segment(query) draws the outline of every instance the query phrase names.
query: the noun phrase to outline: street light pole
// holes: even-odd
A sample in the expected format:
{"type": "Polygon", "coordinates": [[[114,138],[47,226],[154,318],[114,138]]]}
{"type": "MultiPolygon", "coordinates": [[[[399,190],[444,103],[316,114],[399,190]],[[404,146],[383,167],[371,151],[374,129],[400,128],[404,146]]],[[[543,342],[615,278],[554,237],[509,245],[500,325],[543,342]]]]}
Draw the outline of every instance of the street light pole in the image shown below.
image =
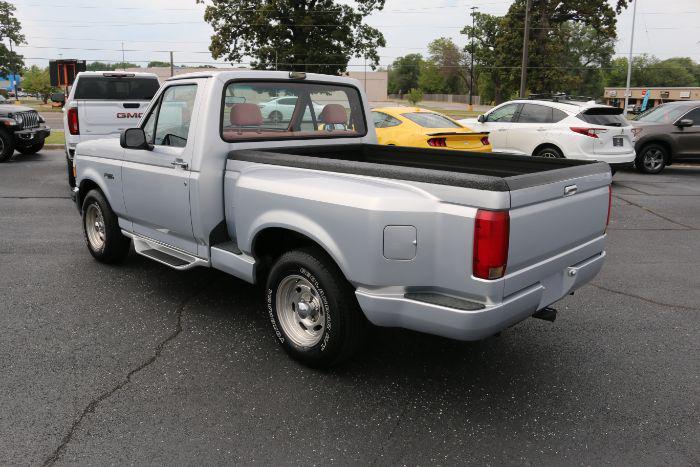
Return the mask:
{"type": "Polygon", "coordinates": [[[521,67],[520,98],[524,98],[525,96],[527,84],[527,75],[528,57],[529,41],[530,19],[530,13],[532,0],[527,0],[524,25],[523,44],[522,63],[521,67]]]}
{"type": "Polygon", "coordinates": [[[475,16],[475,12],[479,7],[473,6],[469,9],[471,9],[472,22],[471,39],[470,64],[470,72],[469,95],[469,102],[468,109],[470,112],[473,111],[473,98],[474,76],[473,68],[474,64],[474,36],[475,16]]]}
{"type": "Polygon", "coordinates": [[[634,35],[636,19],[636,8],[638,1],[633,1],[633,15],[631,35],[630,42],[630,46],[628,60],[628,65],[626,81],[625,98],[624,103],[623,116],[627,117],[627,110],[630,93],[631,76],[632,68],[633,51],[634,35]]]}
{"type": "Polygon", "coordinates": [[[10,60],[12,64],[12,71],[11,69],[12,75],[12,83],[14,94],[16,103],[19,99],[18,100],[17,79],[17,70],[14,64],[12,44],[12,40],[13,39],[9,38],[10,60]]]}

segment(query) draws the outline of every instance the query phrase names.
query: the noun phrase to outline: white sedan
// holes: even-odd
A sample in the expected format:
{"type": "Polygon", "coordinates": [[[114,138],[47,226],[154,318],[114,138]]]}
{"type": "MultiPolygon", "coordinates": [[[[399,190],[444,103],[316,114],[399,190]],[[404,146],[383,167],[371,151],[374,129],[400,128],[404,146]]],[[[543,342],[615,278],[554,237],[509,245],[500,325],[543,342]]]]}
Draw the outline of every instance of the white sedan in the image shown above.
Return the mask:
{"type": "Polygon", "coordinates": [[[489,139],[495,152],[502,152],[543,157],[580,159],[603,161],[615,166],[630,166],[635,159],[634,136],[631,125],[622,115],[622,109],[596,104],[592,102],[580,102],[568,100],[514,100],[500,105],[476,119],[464,119],[459,122],[477,131],[490,131],[489,139]]]}
{"type": "MultiPolygon", "coordinates": [[[[263,118],[274,123],[286,122],[290,121],[297,103],[297,96],[285,96],[275,98],[267,102],[259,104],[263,118]]],[[[314,102],[313,104],[316,117],[320,114],[324,106],[314,102]]]]}

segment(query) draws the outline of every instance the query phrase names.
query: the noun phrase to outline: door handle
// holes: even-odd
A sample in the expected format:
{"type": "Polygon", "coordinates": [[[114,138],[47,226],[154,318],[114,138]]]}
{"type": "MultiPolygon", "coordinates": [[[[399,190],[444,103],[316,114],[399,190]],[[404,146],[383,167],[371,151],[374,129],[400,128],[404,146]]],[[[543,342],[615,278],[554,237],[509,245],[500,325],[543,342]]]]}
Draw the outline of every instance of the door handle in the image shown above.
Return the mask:
{"type": "Polygon", "coordinates": [[[547,130],[547,128],[537,128],[537,131],[542,132],[547,130]]]}
{"type": "Polygon", "coordinates": [[[181,159],[176,159],[169,164],[173,166],[174,167],[179,168],[185,170],[188,168],[188,164],[181,159]]]}

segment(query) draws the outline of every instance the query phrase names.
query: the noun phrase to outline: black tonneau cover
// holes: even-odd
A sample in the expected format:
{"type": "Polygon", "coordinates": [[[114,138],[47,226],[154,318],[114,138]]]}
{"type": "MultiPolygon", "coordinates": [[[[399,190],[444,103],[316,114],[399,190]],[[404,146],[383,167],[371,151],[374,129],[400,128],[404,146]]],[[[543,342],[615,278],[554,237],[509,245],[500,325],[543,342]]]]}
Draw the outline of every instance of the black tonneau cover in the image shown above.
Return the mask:
{"type": "Polygon", "coordinates": [[[610,172],[610,167],[605,163],[566,159],[552,159],[524,156],[390,146],[365,144],[361,145],[327,145],[256,150],[234,150],[229,153],[228,159],[267,164],[420,182],[493,191],[510,191],[588,175],[610,172]]]}

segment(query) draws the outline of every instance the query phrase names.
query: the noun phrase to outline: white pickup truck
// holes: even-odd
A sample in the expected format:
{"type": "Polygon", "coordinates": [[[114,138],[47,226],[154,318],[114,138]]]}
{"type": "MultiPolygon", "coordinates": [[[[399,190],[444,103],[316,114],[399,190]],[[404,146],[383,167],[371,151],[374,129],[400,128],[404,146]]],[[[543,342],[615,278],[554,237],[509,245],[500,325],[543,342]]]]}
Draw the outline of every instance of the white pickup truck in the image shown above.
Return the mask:
{"type": "Polygon", "coordinates": [[[77,75],[63,108],[63,123],[66,142],[65,146],[68,171],[68,180],[71,187],[76,186],[72,170],[72,160],[76,145],[82,141],[106,138],[118,138],[123,130],[134,126],[139,122],[146,108],[161,85],[156,74],[149,73],[109,72],[82,72],[77,75]]]}
{"type": "Polygon", "coordinates": [[[273,335],[290,355],[311,366],[329,366],[348,358],[359,345],[367,325],[396,326],[457,339],[474,340],[491,336],[531,316],[553,320],[556,312],[548,306],[591,280],[603,265],[605,234],[610,211],[610,167],[605,163],[383,146],[377,145],[368,105],[358,82],[348,78],[299,73],[251,71],[204,72],[170,78],[152,102],[138,127],[123,131],[121,139],[81,142],[76,149],[77,186],[72,193],[80,211],[88,251],[99,261],[113,263],[125,259],[132,243],[136,252],[175,269],[210,266],[249,282],[265,285],[264,305],[273,335]],[[283,96],[295,97],[295,110],[288,116],[270,118],[261,111],[270,101],[283,96]]]}

